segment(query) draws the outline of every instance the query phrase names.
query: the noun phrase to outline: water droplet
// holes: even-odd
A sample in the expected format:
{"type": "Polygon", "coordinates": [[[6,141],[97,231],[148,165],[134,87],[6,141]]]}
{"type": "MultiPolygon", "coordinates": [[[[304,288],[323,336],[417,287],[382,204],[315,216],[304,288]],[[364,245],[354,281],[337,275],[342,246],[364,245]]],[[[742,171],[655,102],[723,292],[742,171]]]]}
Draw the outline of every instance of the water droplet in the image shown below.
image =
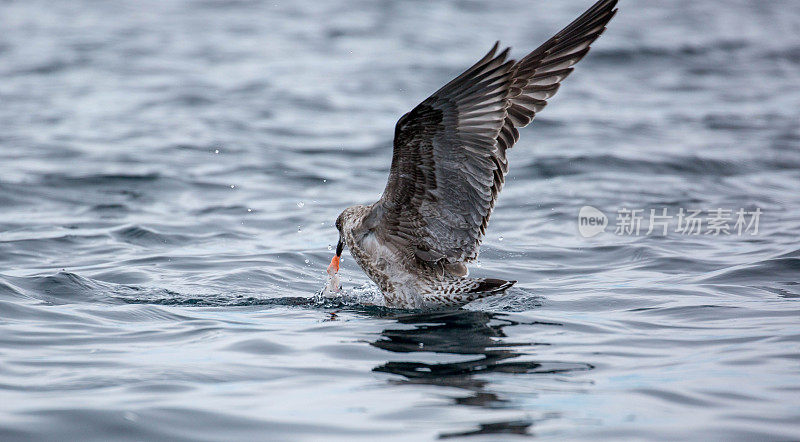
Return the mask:
{"type": "Polygon", "coordinates": [[[219,154],[220,151],[217,149],[214,151],[215,154],[219,154]]]}
{"type": "Polygon", "coordinates": [[[298,233],[302,231],[302,228],[299,224],[297,228],[298,233]]]}
{"type": "Polygon", "coordinates": [[[303,208],[305,204],[303,201],[301,201],[297,203],[297,205],[299,208],[303,208]]]}
{"type": "Polygon", "coordinates": [[[328,244],[327,247],[328,251],[332,251],[333,249],[333,248],[331,244],[328,244]]]}
{"type": "Polygon", "coordinates": [[[504,238],[501,234],[498,238],[498,239],[501,243],[504,239],[504,238]]]}
{"type": "Polygon", "coordinates": [[[478,262],[480,261],[476,262],[476,267],[481,268],[481,266],[482,266],[480,262],[478,262]]]}
{"type": "Polygon", "coordinates": [[[306,259],[304,260],[305,264],[309,264],[310,263],[309,259],[306,259]]]}
{"type": "Polygon", "coordinates": [[[323,183],[327,183],[327,179],[323,179],[323,183]]]}
{"type": "Polygon", "coordinates": [[[248,208],[247,210],[248,212],[252,212],[252,208],[248,208]]]}
{"type": "Polygon", "coordinates": [[[235,188],[235,185],[231,184],[230,187],[231,189],[235,188]]]}

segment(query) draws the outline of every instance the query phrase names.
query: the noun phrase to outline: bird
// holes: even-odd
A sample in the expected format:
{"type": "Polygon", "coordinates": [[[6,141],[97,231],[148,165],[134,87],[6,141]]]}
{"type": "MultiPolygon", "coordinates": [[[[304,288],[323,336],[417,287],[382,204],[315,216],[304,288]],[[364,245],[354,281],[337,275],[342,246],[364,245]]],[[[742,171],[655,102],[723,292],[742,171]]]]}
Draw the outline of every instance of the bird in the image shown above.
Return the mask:
{"type": "Polygon", "coordinates": [[[392,158],[387,185],[378,201],[369,205],[354,205],[341,212],[335,222],[339,237],[335,253],[327,270],[330,276],[338,275],[342,251],[346,245],[357,264],[380,289],[387,307],[406,309],[430,309],[461,306],[474,300],[502,293],[517,281],[492,278],[469,278],[466,264],[475,260],[508,168],[506,153],[519,138],[519,129],[528,125],[558,90],[562,81],[574,70],[573,65],[584,57],[616,12],[617,0],[599,0],[575,20],[540,46],[518,61],[508,58],[510,47],[499,52],[499,42],[481,59],[400,118],[395,127],[392,158]]]}

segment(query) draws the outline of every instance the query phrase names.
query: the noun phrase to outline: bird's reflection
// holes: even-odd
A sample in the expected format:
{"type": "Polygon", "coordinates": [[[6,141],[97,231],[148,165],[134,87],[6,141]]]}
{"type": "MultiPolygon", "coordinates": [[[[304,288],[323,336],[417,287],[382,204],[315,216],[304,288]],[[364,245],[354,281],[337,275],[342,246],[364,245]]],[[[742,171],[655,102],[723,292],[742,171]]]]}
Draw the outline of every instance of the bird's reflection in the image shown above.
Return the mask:
{"type": "MultiPolygon", "coordinates": [[[[454,404],[461,406],[472,406],[490,408],[504,408],[507,401],[489,389],[490,381],[476,375],[491,373],[553,373],[591,369],[587,364],[566,364],[515,359],[525,354],[521,349],[537,345],[548,345],[543,343],[521,342],[508,342],[502,328],[519,323],[502,314],[465,310],[412,314],[400,314],[393,317],[397,325],[383,331],[379,339],[370,344],[376,347],[397,353],[429,352],[468,356],[456,362],[431,363],[415,361],[388,361],[373,370],[402,376],[391,382],[433,385],[460,388],[469,394],[453,398],[454,404]]],[[[442,434],[441,437],[449,437],[488,434],[528,434],[532,421],[511,421],[479,424],[478,430],[455,434],[442,434]]]]}
{"type": "Polygon", "coordinates": [[[484,406],[503,401],[494,394],[483,391],[487,382],[474,378],[475,374],[502,371],[509,372],[522,372],[536,368],[534,362],[524,362],[516,363],[509,360],[522,355],[512,348],[529,344],[503,342],[503,327],[514,323],[495,314],[475,311],[457,310],[458,311],[401,315],[395,319],[399,324],[413,325],[413,328],[390,328],[382,331],[381,338],[371,344],[376,347],[398,353],[425,352],[444,353],[476,356],[457,362],[434,363],[391,361],[375,368],[374,371],[385,372],[400,375],[405,378],[399,382],[429,384],[461,388],[471,391],[472,395],[456,399],[457,404],[484,406]]]}

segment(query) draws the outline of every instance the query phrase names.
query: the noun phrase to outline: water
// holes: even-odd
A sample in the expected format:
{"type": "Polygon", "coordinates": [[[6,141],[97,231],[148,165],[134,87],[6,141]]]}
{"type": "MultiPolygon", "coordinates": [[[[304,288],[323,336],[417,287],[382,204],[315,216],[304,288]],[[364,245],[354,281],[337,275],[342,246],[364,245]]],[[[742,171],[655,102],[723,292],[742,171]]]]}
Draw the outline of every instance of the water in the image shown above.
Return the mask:
{"type": "Polygon", "coordinates": [[[342,274],[346,297],[324,302],[315,301],[337,238],[332,222],[344,206],[375,201],[386,180],[395,120],[484,53],[497,38],[514,46],[519,57],[590,6],[588,1],[296,2],[73,1],[68,2],[4,1],[0,11],[0,439],[129,440],[340,439],[344,440],[464,438],[496,440],[530,435],[555,439],[800,439],[800,244],[800,3],[793,1],[625,1],[608,31],[510,153],[511,169],[473,275],[520,280],[507,294],[452,312],[427,313],[394,311],[367,305],[380,299],[345,251],[342,274]],[[615,235],[616,213],[621,208],[762,210],[758,235],[615,235]],[[587,240],[578,234],[577,211],[588,204],[611,218],[607,232],[587,240]]]}

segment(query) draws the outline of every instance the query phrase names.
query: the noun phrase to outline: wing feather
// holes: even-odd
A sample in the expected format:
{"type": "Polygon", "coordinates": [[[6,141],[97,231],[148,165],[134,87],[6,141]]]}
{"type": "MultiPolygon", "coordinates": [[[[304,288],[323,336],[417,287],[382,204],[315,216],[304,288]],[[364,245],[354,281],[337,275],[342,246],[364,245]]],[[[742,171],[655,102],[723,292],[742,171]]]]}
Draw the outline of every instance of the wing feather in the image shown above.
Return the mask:
{"type": "Polygon", "coordinates": [[[616,0],[600,0],[569,25],[518,62],[507,60],[509,48],[498,53],[499,42],[480,60],[402,117],[395,128],[394,147],[389,179],[381,200],[372,207],[379,215],[377,233],[411,257],[429,265],[461,263],[475,258],[508,169],[506,152],[519,138],[518,128],[528,125],[560,87],[560,83],[572,72],[574,64],[584,57],[616,12],[616,0]]]}

